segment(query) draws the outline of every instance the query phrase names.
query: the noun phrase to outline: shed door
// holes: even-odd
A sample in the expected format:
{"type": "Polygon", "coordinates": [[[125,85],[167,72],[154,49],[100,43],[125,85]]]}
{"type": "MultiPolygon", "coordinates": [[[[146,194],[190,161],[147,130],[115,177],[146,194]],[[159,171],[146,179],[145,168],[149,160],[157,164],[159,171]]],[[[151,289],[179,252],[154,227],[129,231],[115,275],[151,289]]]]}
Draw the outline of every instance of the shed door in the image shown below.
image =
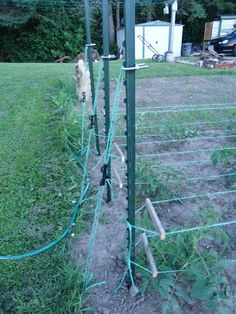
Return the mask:
{"type": "MultiPolygon", "coordinates": [[[[164,54],[168,49],[169,27],[163,26],[157,26],[159,27],[151,26],[146,26],[145,29],[145,38],[159,54],[164,54]]],[[[151,51],[148,47],[145,47],[145,58],[152,58],[155,53],[151,51]]]]}

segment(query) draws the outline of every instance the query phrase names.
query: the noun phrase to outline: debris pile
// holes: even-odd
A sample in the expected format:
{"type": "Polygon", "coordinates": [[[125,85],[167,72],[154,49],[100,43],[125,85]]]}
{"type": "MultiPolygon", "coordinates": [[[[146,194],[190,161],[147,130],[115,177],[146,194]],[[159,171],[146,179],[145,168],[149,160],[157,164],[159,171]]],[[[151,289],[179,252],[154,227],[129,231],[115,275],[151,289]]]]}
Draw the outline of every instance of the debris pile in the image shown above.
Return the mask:
{"type": "Polygon", "coordinates": [[[214,51],[209,51],[201,53],[200,58],[200,60],[197,65],[201,67],[202,66],[211,69],[230,69],[235,67],[236,66],[236,62],[233,60],[232,60],[225,59],[223,54],[219,54],[214,51]]]}
{"type": "Polygon", "coordinates": [[[206,51],[196,52],[192,54],[190,59],[186,59],[184,60],[181,58],[176,58],[175,62],[199,67],[204,67],[210,69],[231,69],[235,67],[236,67],[236,60],[228,58],[229,57],[225,58],[224,54],[219,54],[217,53],[213,50],[208,50],[206,51]]]}

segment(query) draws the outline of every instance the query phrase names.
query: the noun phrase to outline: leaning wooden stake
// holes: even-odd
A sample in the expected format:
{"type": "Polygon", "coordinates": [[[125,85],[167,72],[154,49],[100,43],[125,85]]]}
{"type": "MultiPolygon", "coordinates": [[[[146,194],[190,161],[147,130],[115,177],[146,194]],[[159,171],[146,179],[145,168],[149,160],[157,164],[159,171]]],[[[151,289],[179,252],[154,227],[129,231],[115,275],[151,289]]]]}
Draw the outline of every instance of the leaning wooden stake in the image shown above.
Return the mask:
{"type": "Polygon", "coordinates": [[[148,197],[146,200],[147,209],[154,225],[156,228],[160,233],[160,238],[161,240],[165,240],[166,235],[163,227],[160,220],[159,219],[155,210],[150,199],[148,197]]]}
{"type": "Polygon", "coordinates": [[[118,142],[114,142],[114,145],[117,151],[121,157],[122,162],[124,163],[125,161],[125,157],[122,151],[117,143],[118,142]]]}
{"type": "Polygon", "coordinates": [[[150,268],[151,269],[153,278],[156,278],[158,274],[157,268],[154,260],[152,252],[149,245],[148,239],[146,233],[143,233],[142,236],[142,240],[145,250],[149,264],[150,268]]]}
{"type": "Polygon", "coordinates": [[[116,168],[112,169],[114,170],[114,174],[115,174],[119,183],[119,188],[122,189],[123,188],[123,184],[119,174],[116,168]]]}

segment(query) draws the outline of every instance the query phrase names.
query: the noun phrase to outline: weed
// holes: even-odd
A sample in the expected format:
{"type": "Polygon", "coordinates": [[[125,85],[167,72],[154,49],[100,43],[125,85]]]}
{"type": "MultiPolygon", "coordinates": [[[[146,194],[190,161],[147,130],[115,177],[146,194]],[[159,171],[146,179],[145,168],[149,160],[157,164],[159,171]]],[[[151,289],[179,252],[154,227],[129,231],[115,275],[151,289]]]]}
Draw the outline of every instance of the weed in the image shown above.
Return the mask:
{"type": "Polygon", "coordinates": [[[180,192],[179,184],[177,183],[174,184],[169,182],[170,180],[174,179],[178,181],[178,177],[181,175],[177,171],[173,171],[173,169],[167,167],[165,168],[157,168],[153,169],[151,166],[151,162],[147,161],[143,161],[139,163],[136,174],[137,178],[137,182],[144,183],[139,185],[137,189],[141,197],[150,197],[150,198],[154,197],[159,200],[169,199],[170,198],[177,197],[180,192]]]}
{"type": "Polygon", "coordinates": [[[105,213],[101,213],[100,217],[99,218],[100,223],[103,224],[108,224],[108,218],[105,213]]]}
{"type": "Polygon", "coordinates": [[[225,149],[226,150],[216,151],[211,155],[211,160],[214,167],[220,167],[220,171],[225,174],[229,174],[229,175],[230,176],[225,176],[225,180],[228,188],[231,189],[235,189],[236,187],[236,176],[234,176],[230,175],[231,173],[235,173],[236,171],[236,152],[235,150],[231,150],[225,149]]]}

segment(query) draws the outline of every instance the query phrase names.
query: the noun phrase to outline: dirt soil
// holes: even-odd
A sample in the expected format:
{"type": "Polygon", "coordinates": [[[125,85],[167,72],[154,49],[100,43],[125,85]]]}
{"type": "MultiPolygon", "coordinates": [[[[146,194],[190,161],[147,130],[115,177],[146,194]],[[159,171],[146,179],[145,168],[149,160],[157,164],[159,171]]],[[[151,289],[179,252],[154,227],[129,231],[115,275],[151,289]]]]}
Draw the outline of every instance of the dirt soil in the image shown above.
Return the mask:
{"type": "MultiPolygon", "coordinates": [[[[125,286],[116,294],[115,290],[119,284],[126,268],[125,264],[127,228],[125,221],[127,217],[127,193],[125,188],[120,189],[114,176],[114,198],[110,204],[103,204],[101,211],[91,272],[93,273],[95,282],[106,281],[106,285],[93,289],[88,301],[91,309],[90,313],[101,314],[108,314],[115,313],[119,314],[132,313],[138,314],[149,313],[160,313],[161,299],[152,292],[142,297],[140,293],[133,298],[125,286]]],[[[233,103],[236,105],[236,91],[235,86],[236,80],[235,76],[212,76],[206,77],[162,78],[137,80],[137,107],[148,107],[178,105],[233,103]]],[[[235,219],[236,215],[231,209],[236,208],[236,194],[231,193],[220,197],[212,196],[202,199],[193,199],[178,203],[165,204],[161,205],[160,218],[168,231],[174,226],[183,227],[185,221],[201,208],[210,204],[215,210],[220,212],[226,218],[235,219]]],[[[221,169],[213,167],[210,157],[212,152],[201,152],[160,157],[160,161],[167,163],[201,160],[204,162],[188,165],[175,166],[175,170],[183,173],[186,178],[202,176],[215,176],[221,174],[221,169]]],[[[214,139],[206,141],[194,141],[194,138],[174,145],[139,145],[136,154],[161,153],[173,151],[178,152],[207,149],[226,146],[235,146],[235,140],[221,139],[214,139]]],[[[182,182],[181,187],[182,195],[189,196],[196,194],[202,194],[213,193],[227,189],[225,178],[216,179],[218,180],[182,182]]],[[[82,264],[86,258],[88,245],[89,233],[86,233],[73,241],[72,248],[72,258],[77,264],[82,264]]],[[[112,167],[117,169],[123,182],[125,181],[125,166],[119,157],[114,157],[112,167]]],[[[100,165],[91,174],[91,182],[95,191],[101,178],[100,165]]],[[[197,305],[191,308],[191,313],[212,313],[203,310],[197,305]]],[[[119,134],[122,134],[121,130],[125,130],[124,120],[120,118],[117,125],[119,134]]],[[[236,280],[232,277],[232,290],[236,290],[236,280]]],[[[216,136],[226,135],[220,129],[216,136]]],[[[120,111],[124,111],[124,104],[120,103],[120,111]]],[[[97,163],[97,159],[91,163],[91,167],[97,163]]],[[[114,92],[115,81],[111,85],[114,92]]],[[[102,122],[102,101],[101,103],[101,118],[102,122]]],[[[115,149],[112,154],[118,156],[115,149]]],[[[190,313],[188,308],[185,313],[190,313]]],[[[154,164],[157,159],[153,159],[154,164]]]]}

